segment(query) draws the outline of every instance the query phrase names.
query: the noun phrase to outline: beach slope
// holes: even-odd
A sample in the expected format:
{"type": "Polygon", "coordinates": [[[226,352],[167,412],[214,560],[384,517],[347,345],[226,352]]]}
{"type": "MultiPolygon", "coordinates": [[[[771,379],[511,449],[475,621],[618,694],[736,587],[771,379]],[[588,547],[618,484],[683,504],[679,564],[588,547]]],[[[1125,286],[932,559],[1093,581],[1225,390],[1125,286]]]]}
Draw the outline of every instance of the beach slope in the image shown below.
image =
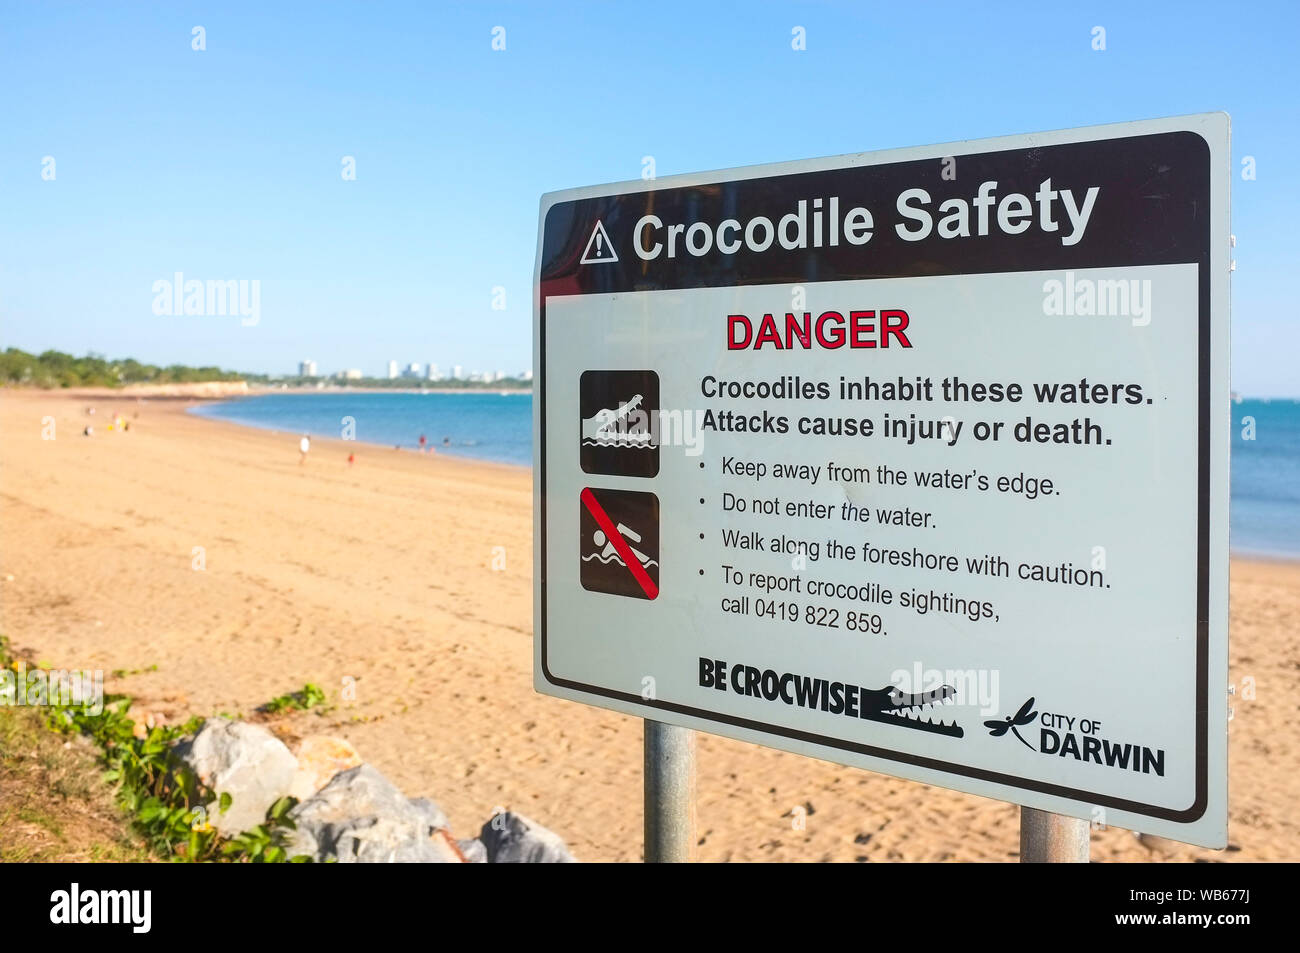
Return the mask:
{"type": "MultiPolygon", "coordinates": [[[[142,710],[172,721],[192,714],[243,713],[310,680],[326,688],[334,707],[293,716],[295,732],[343,735],[411,796],[430,795],[446,809],[459,836],[471,836],[497,806],[519,811],[558,831],[584,861],[641,859],[641,725],[638,720],[534,694],[532,687],[531,474],[528,470],[316,438],[300,465],[297,434],[253,430],[185,414],[189,400],[139,400],[131,395],[0,392],[0,627],[21,654],[63,667],[134,671],[108,679],[108,689],[135,695],[142,710]],[[130,422],[129,432],[105,429],[117,413],[130,422]]],[[[702,860],[878,861],[1014,860],[1018,852],[1016,807],[706,735],[699,753],[699,852],[702,860]]],[[[1223,853],[1140,839],[1120,829],[1093,832],[1095,860],[1293,860],[1300,856],[1300,835],[1291,808],[1300,798],[1296,699],[1300,681],[1300,570],[1291,564],[1233,560],[1232,680],[1253,679],[1255,698],[1232,700],[1230,849],[1223,853]]]]}

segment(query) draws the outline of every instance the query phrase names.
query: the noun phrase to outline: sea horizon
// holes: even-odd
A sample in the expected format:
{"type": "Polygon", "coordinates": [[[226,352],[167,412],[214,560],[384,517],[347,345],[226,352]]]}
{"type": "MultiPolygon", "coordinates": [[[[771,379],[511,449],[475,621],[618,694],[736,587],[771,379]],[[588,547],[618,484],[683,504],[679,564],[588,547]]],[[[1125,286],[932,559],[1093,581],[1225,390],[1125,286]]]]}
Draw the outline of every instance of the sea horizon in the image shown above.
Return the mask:
{"type": "MultiPolygon", "coordinates": [[[[190,409],[195,415],[267,430],[355,440],[359,444],[419,451],[419,436],[424,433],[429,449],[454,456],[526,467],[532,467],[532,390],[428,390],[419,391],[345,390],[264,393],[206,403],[190,409]]],[[[1300,398],[1242,398],[1233,400],[1230,548],[1234,555],[1291,561],[1300,560],[1300,398]]]]}
{"type": "Polygon", "coordinates": [[[343,389],[326,391],[278,391],[207,402],[189,409],[194,415],[262,429],[353,441],[365,445],[420,451],[420,436],[425,435],[428,448],[440,453],[498,463],[532,467],[532,390],[423,390],[343,389]]]}

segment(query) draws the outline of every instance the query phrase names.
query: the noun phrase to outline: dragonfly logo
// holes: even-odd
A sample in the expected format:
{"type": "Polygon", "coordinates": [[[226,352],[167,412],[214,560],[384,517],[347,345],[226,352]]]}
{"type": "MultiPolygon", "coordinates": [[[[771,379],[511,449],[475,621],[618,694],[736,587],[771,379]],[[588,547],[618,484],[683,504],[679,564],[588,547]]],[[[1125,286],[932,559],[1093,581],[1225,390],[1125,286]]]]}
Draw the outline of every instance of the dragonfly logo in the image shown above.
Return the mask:
{"type": "Polygon", "coordinates": [[[1008,716],[1003,720],[988,720],[984,722],[985,727],[990,728],[990,735],[997,737],[1005,736],[1009,730],[1018,740],[1032,751],[1036,750],[1018,731],[1018,727],[1026,727],[1035,721],[1038,713],[1033,710],[1034,697],[1030,697],[1020,708],[1014,716],[1008,716]]]}

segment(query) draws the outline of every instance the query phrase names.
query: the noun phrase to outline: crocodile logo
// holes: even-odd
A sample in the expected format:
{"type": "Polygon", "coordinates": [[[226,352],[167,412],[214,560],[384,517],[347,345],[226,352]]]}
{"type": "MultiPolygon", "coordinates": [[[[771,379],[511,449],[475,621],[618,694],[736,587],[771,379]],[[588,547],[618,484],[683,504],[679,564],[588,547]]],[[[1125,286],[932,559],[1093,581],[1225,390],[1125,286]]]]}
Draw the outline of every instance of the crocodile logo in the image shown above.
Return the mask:
{"type": "Polygon", "coordinates": [[[859,692],[859,705],[862,719],[960,738],[964,735],[963,729],[954,721],[942,721],[938,707],[955,705],[956,688],[945,684],[934,690],[917,693],[905,693],[893,685],[873,691],[863,690],[859,692]]]}
{"type": "Polygon", "coordinates": [[[660,382],[656,371],[647,370],[586,370],[579,379],[579,461],[584,473],[651,478],[658,474],[660,447],[660,382]]]}
{"type": "Polygon", "coordinates": [[[642,406],[643,395],[638,393],[625,402],[621,402],[617,410],[602,407],[592,418],[582,420],[582,445],[587,446],[622,446],[652,448],[654,436],[647,424],[648,416],[644,412],[638,415],[633,414],[642,406]]]}

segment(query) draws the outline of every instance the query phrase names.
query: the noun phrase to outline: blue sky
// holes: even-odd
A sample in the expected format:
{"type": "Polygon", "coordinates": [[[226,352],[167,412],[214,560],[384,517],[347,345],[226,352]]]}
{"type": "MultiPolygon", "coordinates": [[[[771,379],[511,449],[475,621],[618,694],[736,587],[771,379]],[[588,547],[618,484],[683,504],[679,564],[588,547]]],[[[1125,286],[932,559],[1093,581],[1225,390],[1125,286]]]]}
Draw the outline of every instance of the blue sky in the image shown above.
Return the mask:
{"type": "Polygon", "coordinates": [[[654,156],[658,175],[1220,109],[1232,114],[1234,166],[1234,387],[1256,395],[1300,395],[1300,314],[1285,284],[1296,271],[1296,211],[1300,206],[1300,16],[1297,4],[1098,4],[660,3],[484,4],[7,4],[0,17],[0,345],[288,373],[302,357],[314,358],[324,373],[350,366],[381,374],[389,358],[515,372],[531,361],[531,291],[538,199],[547,190],[640,177],[642,156],[654,156]],[[177,271],[201,279],[259,279],[262,319],[252,328],[231,317],[155,316],[152,283],[177,271]],[[1257,180],[1241,181],[1240,158],[1255,156],[1257,180]],[[1105,26],[1107,50],[1091,50],[1091,29],[1105,26]],[[794,26],[806,29],[807,51],[790,49],[794,26]],[[491,50],[494,26],[506,27],[506,51],[491,50]],[[341,179],[341,160],[356,157],[356,181],[341,179]],[[206,51],[190,49],[195,25],[206,30],[206,51]],[[56,179],[41,179],[44,156],[54,156],[56,179]],[[504,312],[491,307],[496,286],[506,289],[504,312]]]}

